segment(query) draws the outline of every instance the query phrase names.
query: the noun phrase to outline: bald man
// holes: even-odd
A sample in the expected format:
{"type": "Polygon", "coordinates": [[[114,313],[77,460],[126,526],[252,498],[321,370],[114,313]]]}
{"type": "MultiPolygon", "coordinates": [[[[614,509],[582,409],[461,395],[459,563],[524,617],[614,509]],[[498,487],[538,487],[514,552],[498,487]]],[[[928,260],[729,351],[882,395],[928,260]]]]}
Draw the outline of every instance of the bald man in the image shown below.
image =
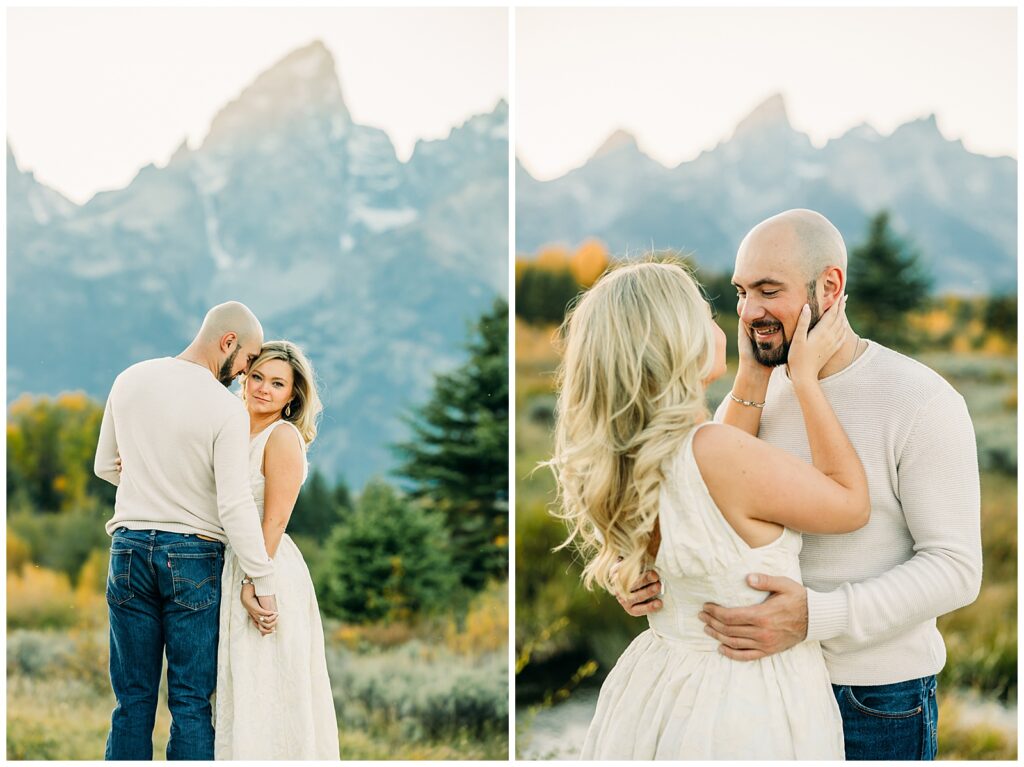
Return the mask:
{"type": "MultiPolygon", "coordinates": [[[[936,675],[945,664],[946,651],[935,618],[973,602],[981,583],[980,496],[974,430],[963,398],[939,375],[918,362],[856,334],[851,328],[843,344],[820,372],[822,388],[863,463],[868,479],[873,514],[867,526],[853,533],[827,536],[805,534],[800,560],[804,586],[789,579],[752,573],[749,585],[769,593],[761,605],[733,609],[707,603],[699,616],[724,655],[739,661],[755,661],[807,640],[820,641],[843,719],[847,760],[935,759],[937,744],[936,675]]],[[[847,253],[840,233],[822,214],[803,209],[786,211],[757,224],[739,245],[732,281],[738,296],[740,362],[734,387],[715,414],[718,421],[732,408],[731,422],[747,425],[756,436],[811,462],[803,417],[784,364],[802,307],[809,304],[813,322],[845,294],[847,253]]],[[[647,573],[622,607],[637,617],[661,608],[657,573],[647,573]]]]}
{"type": "Polygon", "coordinates": [[[249,417],[243,403],[227,389],[258,354],[263,343],[263,330],[254,314],[240,302],[228,302],[211,308],[193,342],[180,355],[136,363],[116,377],[106,404],[94,463],[95,474],[117,486],[114,514],[105,527],[112,540],[107,586],[110,632],[110,676],[117,703],[106,745],[107,760],[151,760],[152,738],[164,653],[167,659],[168,703],[172,721],[166,759],[214,759],[211,699],[216,683],[221,577],[225,544],[230,543],[256,589],[246,609],[272,627],[276,621],[274,567],[266,551],[259,517],[250,488],[248,459],[249,417]]]}

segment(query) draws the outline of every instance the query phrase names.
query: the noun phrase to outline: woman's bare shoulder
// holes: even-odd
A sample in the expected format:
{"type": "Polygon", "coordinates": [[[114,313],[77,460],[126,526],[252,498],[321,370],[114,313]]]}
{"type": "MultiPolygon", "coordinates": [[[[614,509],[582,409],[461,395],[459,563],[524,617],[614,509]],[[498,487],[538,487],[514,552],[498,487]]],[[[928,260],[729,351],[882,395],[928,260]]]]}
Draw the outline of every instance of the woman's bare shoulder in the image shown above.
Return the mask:
{"type": "Polygon", "coordinates": [[[300,460],[304,453],[304,445],[301,435],[296,427],[291,422],[283,421],[283,425],[274,428],[267,441],[265,454],[287,459],[293,457],[300,460]]]}
{"type": "Polygon", "coordinates": [[[754,437],[740,429],[724,423],[710,422],[698,429],[693,438],[693,446],[694,456],[698,463],[708,459],[713,461],[726,453],[742,449],[750,443],[759,441],[754,437]]]}

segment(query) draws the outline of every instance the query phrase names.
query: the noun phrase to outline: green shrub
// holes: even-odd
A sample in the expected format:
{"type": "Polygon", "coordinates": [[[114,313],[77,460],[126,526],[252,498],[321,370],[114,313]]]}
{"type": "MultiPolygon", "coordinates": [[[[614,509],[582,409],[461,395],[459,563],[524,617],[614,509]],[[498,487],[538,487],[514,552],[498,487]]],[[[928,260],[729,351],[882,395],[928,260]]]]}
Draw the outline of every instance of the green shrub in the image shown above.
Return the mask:
{"type": "Polygon", "coordinates": [[[93,473],[93,461],[104,406],[81,392],[65,392],[55,397],[24,395],[9,406],[7,436],[7,493],[16,505],[27,506],[42,512],[66,511],[81,505],[89,499],[98,501],[105,506],[112,505],[115,493],[114,486],[99,478],[93,473]]]}
{"type": "Polygon", "coordinates": [[[501,652],[489,653],[474,661],[441,647],[432,647],[418,641],[412,641],[398,648],[370,654],[355,654],[341,648],[334,648],[327,658],[340,724],[343,728],[398,727],[405,737],[415,740],[436,739],[458,733],[469,733],[480,736],[507,728],[508,706],[508,684],[507,655],[501,652]]]}
{"type": "Polygon", "coordinates": [[[17,676],[39,680],[50,679],[83,685],[83,690],[97,690],[104,693],[110,690],[108,670],[109,653],[106,629],[90,629],[66,631],[45,630],[14,630],[9,632],[7,644],[7,663],[8,679],[17,676]]]}
{"type": "Polygon", "coordinates": [[[323,589],[320,605],[325,614],[352,622],[363,622],[386,619],[405,619],[416,613],[433,613],[449,606],[457,587],[448,536],[442,519],[439,515],[416,508],[383,482],[375,481],[366,486],[355,511],[348,520],[336,527],[326,543],[320,573],[323,589]]]}
{"type": "Polygon", "coordinates": [[[77,578],[84,564],[95,549],[109,549],[110,541],[104,526],[112,511],[92,500],[76,508],[63,512],[51,514],[36,513],[27,509],[17,509],[8,515],[8,528],[28,545],[31,561],[46,568],[64,573],[70,578],[77,578]]]}
{"type": "Polygon", "coordinates": [[[75,651],[74,640],[70,635],[48,631],[32,630],[9,631],[7,638],[7,674],[9,678],[15,675],[22,675],[32,677],[42,677],[57,673],[68,664],[75,651]]]}
{"type": "Polygon", "coordinates": [[[1015,761],[1017,757],[1016,739],[1013,734],[993,723],[977,723],[978,714],[973,715],[974,724],[964,721],[965,709],[970,703],[956,694],[944,694],[940,688],[938,724],[938,757],[944,760],[998,760],[1015,761]]]}
{"type": "Polygon", "coordinates": [[[79,619],[76,597],[67,575],[29,564],[20,574],[7,574],[7,624],[9,629],[20,628],[66,628],[75,625],[79,619]]]}
{"type": "Polygon", "coordinates": [[[28,544],[22,539],[12,530],[8,527],[7,531],[6,544],[7,559],[6,568],[7,572],[12,573],[20,573],[22,569],[31,559],[31,553],[28,544]]]}

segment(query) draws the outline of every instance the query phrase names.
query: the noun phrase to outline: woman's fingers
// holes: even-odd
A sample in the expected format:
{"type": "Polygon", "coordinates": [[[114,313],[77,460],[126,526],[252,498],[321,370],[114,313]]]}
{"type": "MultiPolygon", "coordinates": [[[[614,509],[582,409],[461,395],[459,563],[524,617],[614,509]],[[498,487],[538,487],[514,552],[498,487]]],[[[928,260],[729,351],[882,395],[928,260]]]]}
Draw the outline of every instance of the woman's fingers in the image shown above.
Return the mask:
{"type": "Polygon", "coordinates": [[[273,633],[274,629],[273,625],[263,623],[259,621],[252,617],[252,620],[254,625],[261,635],[267,635],[273,633]]]}
{"type": "Polygon", "coordinates": [[[804,304],[798,319],[797,328],[797,335],[804,338],[807,334],[809,328],[811,312],[808,304],[804,304]]]}
{"type": "Polygon", "coordinates": [[[848,320],[846,316],[846,305],[847,297],[845,294],[833,307],[835,317],[831,318],[834,352],[840,348],[845,340],[846,332],[848,325],[848,320]]]}
{"type": "Polygon", "coordinates": [[[808,336],[810,320],[810,307],[805,303],[800,313],[796,327],[794,332],[793,343],[802,343],[808,336]]]}

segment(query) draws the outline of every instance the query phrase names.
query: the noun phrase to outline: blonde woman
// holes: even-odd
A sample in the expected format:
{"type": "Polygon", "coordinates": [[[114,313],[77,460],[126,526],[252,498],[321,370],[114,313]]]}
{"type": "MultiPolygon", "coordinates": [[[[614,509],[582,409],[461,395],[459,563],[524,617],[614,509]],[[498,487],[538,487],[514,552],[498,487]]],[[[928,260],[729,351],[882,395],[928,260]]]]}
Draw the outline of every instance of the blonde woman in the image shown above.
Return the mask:
{"type": "MultiPolygon", "coordinates": [[[[744,582],[750,571],[799,578],[800,532],[842,533],[864,526],[870,513],[865,475],[856,454],[821,391],[816,375],[840,345],[846,325],[844,299],[837,301],[809,334],[810,310],[804,307],[789,352],[789,375],[801,403],[813,459],[813,467],[757,439],[758,408],[733,407],[723,424],[708,423],[704,387],[725,371],[725,338],[692,276],[678,263],[641,263],[610,270],[581,300],[566,322],[552,468],[557,478],[562,516],[584,558],[583,580],[588,589],[596,584],[615,594],[625,594],[643,570],[654,567],[664,583],[663,608],[649,617],[650,627],[630,644],[605,680],[583,750],[583,759],[843,759],[842,724],[819,645],[810,641],[757,661],[739,662],[724,657],[697,617],[704,602],[733,606],[753,604],[764,597],[744,582]]],[[[744,391],[744,365],[742,359],[735,390],[744,391]]]]}
{"type": "Polygon", "coordinates": [[[297,759],[339,760],[337,722],[326,664],[323,629],[311,578],[301,553],[285,531],[302,483],[307,476],[306,448],[316,438],[318,416],[322,410],[311,365],[297,346],[284,340],[265,343],[243,379],[242,396],[250,416],[250,477],[268,554],[273,558],[276,577],[278,615],[248,612],[241,599],[243,592],[254,590],[233,552],[228,548],[223,569],[216,700],[215,759],[256,760],[297,759]]]}

